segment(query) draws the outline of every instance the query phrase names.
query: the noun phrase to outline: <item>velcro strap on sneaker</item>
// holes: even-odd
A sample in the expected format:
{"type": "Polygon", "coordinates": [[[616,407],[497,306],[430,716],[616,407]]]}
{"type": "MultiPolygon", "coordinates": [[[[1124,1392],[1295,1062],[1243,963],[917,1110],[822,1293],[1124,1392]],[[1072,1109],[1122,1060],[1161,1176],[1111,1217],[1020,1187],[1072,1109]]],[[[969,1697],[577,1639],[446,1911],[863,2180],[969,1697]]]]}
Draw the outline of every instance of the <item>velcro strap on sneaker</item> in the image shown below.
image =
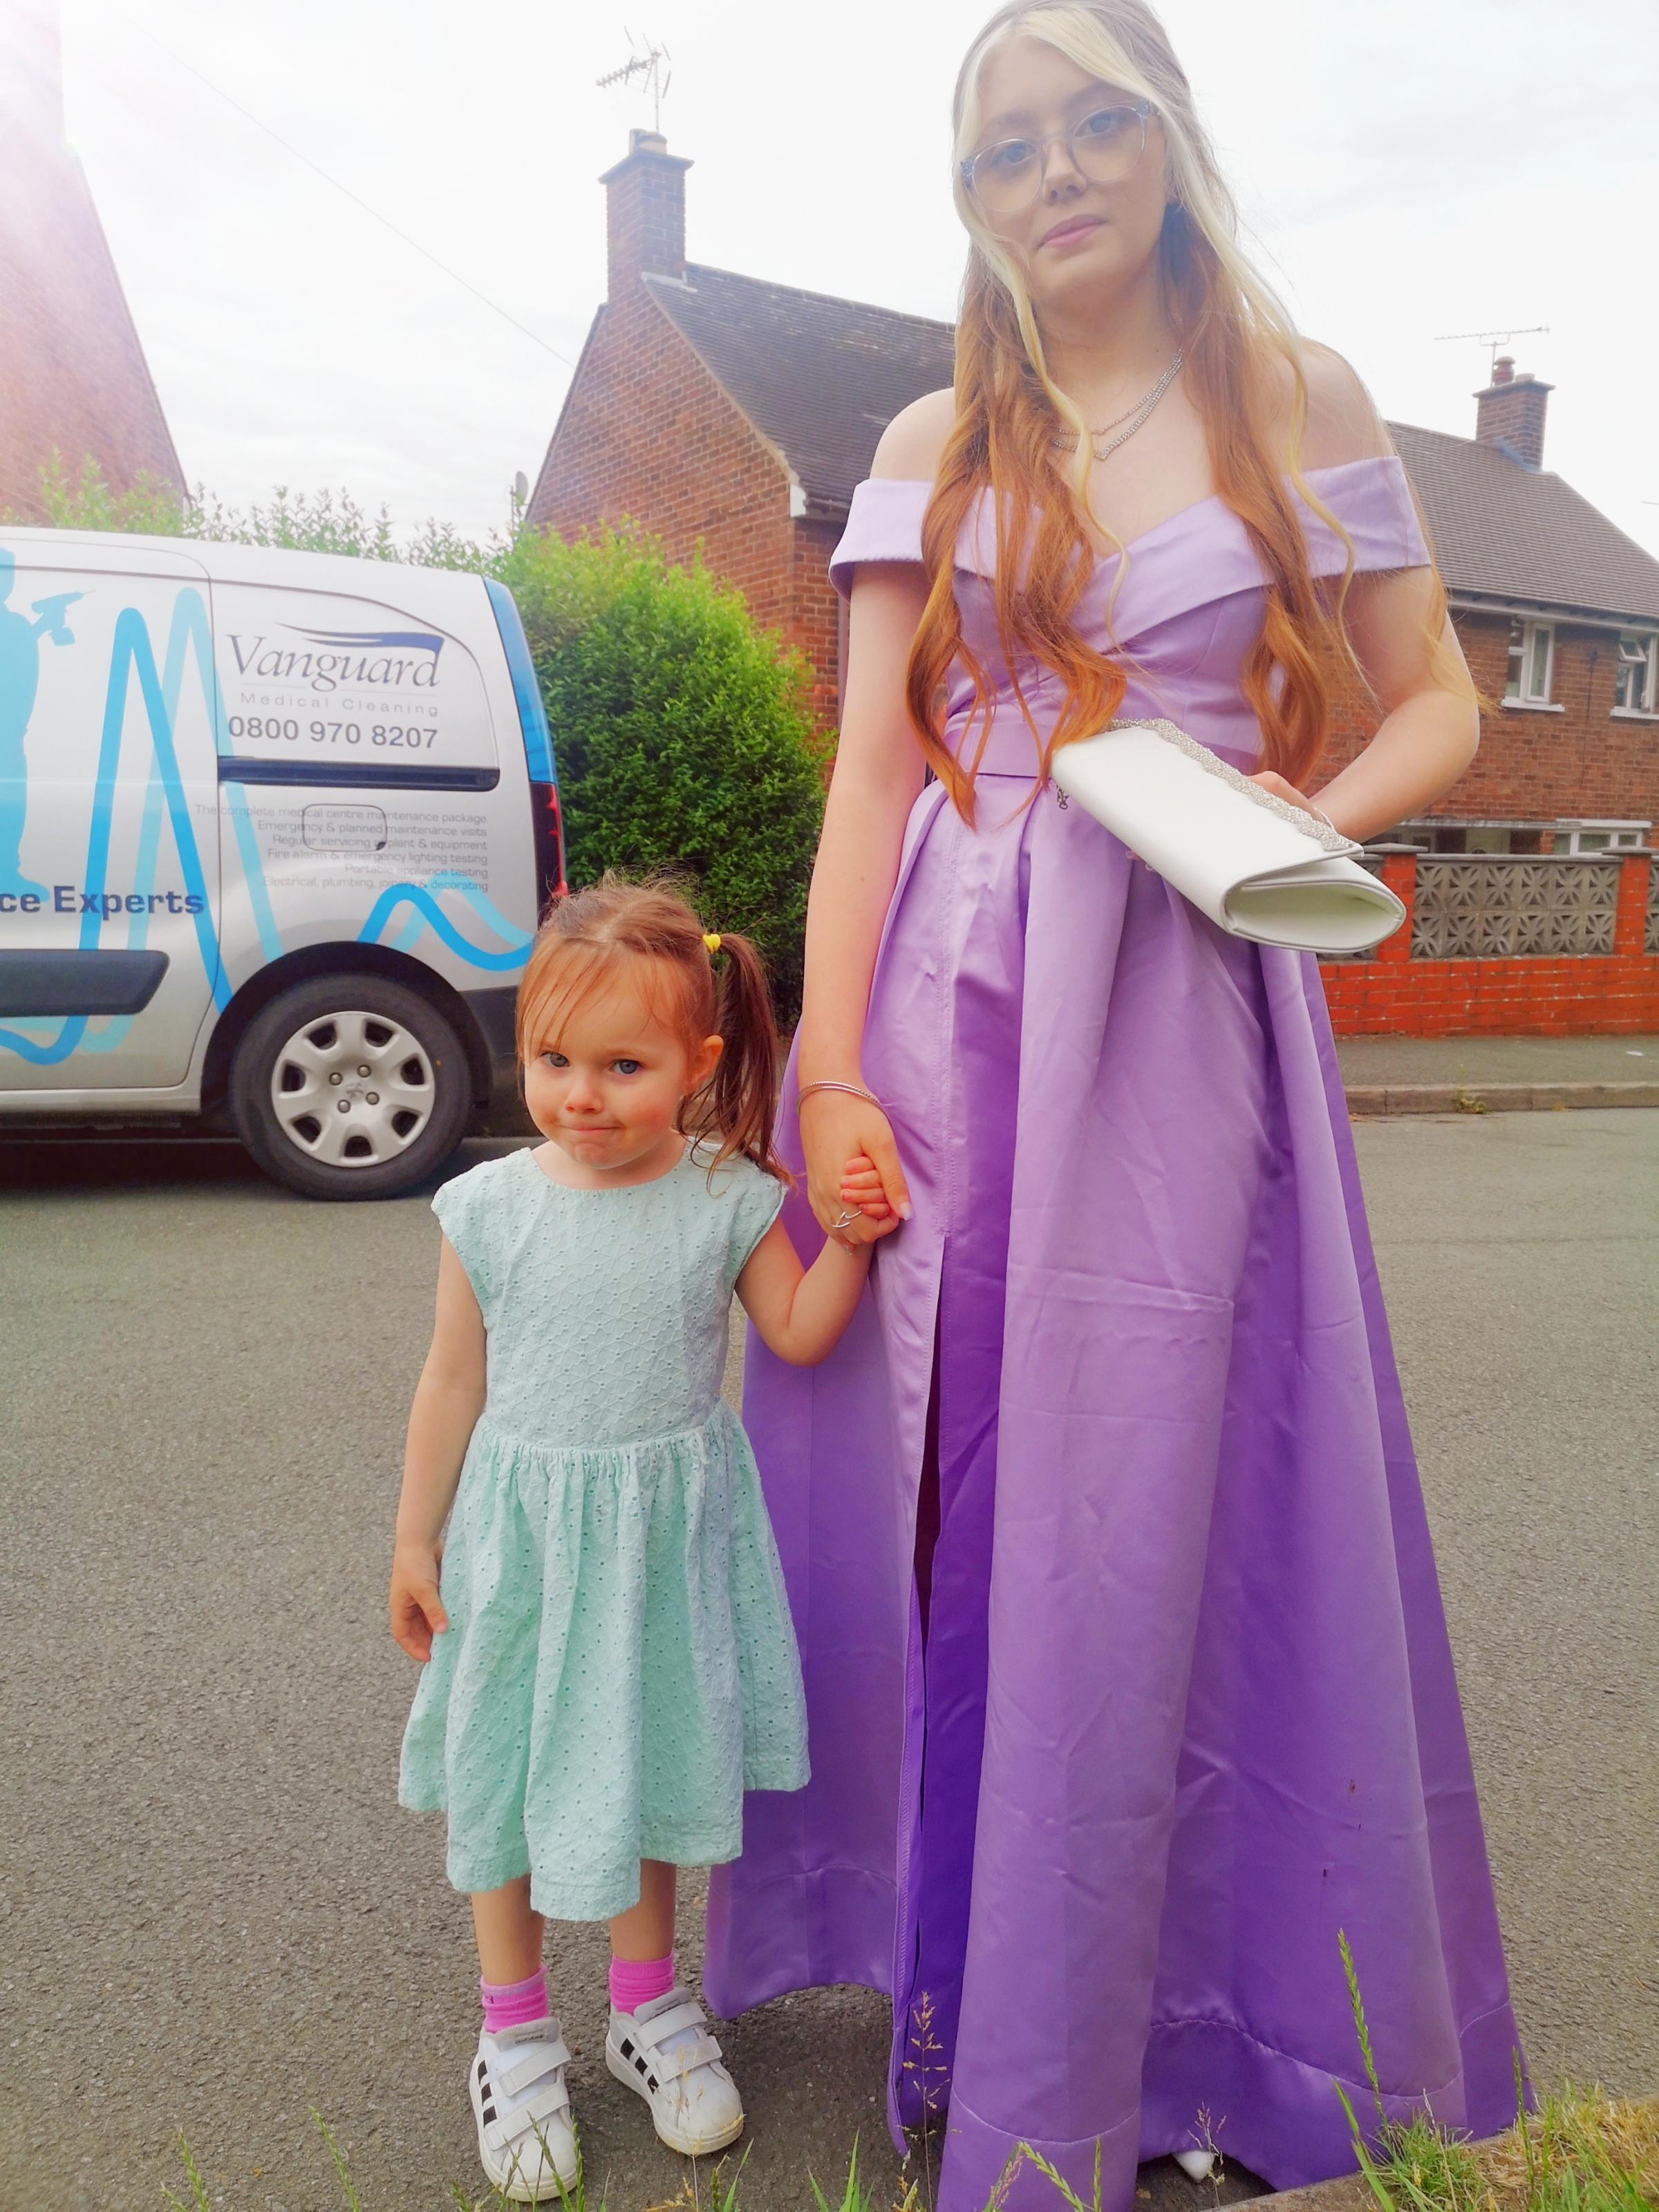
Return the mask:
{"type": "Polygon", "coordinates": [[[688,2039],[686,2042],[668,2051],[658,2051],[654,2057],[654,2067],[659,2079],[672,2079],[684,2076],[705,2065],[720,2062],[721,2055],[718,2043],[706,2033],[688,2039]]]}
{"type": "Polygon", "coordinates": [[[538,2091],[523,2104],[498,2117],[495,2127],[498,2142],[504,2144],[531,2132],[542,2123],[569,2110],[571,2100],[562,2080],[538,2091]]]}
{"type": "Polygon", "coordinates": [[[562,2037],[553,2041],[533,2049],[529,2055],[510,2065],[497,2065],[496,2078],[502,2091],[509,2097],[515,2097],[532,2082],[569,2063],[571,2053],[562,2037]]]}
{"type": "Polygon", "coordinates": [[[658,2051],[665,2039],[684,2029],[704,2027],[706,2018],[701,2003],[687,1996],[679,2003],[672,2005],[647,2021],[638,2021],[638,2041],[648,2050],[658,2051]]]}

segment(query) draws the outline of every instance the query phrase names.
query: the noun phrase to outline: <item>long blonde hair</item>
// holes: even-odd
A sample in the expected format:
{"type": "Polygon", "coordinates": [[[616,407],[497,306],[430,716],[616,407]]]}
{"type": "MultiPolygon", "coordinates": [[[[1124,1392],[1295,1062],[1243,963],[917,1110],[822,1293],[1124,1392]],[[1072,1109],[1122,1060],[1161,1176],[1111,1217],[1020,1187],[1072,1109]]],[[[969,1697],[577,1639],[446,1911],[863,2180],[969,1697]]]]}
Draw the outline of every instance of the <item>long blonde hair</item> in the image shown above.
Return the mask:
{"type": "MultiPolygon", "coordinates": [[[[908,664],[907,702],[926,757],[966,820],[974,820],[975,769],[988,732],[993,694],[983,668],[964,641],[952,580],[958,532],[978,498],[989,490],[996,528],[994,596],[999,642],[1038,753],[1038,790],[1058,747],[1095,732],[1116,713],[1127,684],[1121,666],[1081,635],[1072,618],[1096,563],[1086,501],[1092,442],[1079,409],[1054,382],[1019,260],[988,230],[961,175],[981,130],[979,76],[990,51],[1016,34],[1044,40],[1095,77],[1152,103],[1167,145],[1172,194],[1157,247],[1164,307],[1185,356],[1183,375],[1206,430],[1218,497],[1242,520],[1262,561],[1267,581],[1263,627],[1243,668],[1242,687],[1263,729],[1262,763],[1298,784],[1316,763],[1328,736],[1333,687],[1345,669],[1370,693],[1341,617],[1353,570],[1352,541],[1304,481],[1299,459],[1309,403],[1299,343],[1292,319],[1238,249],[1237,210],[1164,30],[1146,0],[1008,0],[972,44],[957,78],[953,103],[955,198],[971,243],[956,337],[956,422],[945,443],[923,524],[923,552],[930,592],[908,664]],[[1287,369],[1292,391],[1284,460],[1294,488],[1346,548],[1344,571],[1328,599],[1312,576],[1301,523],[1283,481],[1271,434],[1283,382],[1275,365],[1287,369]],[[964,765],[943,741],[943,692],[953,661],[968,671],[976,696],[963,738],[983,720],[979,752],[964,765]],[[1046,744],[1032,718],[1017,674],[1023,660],[1060,677],[1066,701],[1046,744]],[[1069,462],[1056,445],[1056,416],[1076,440],[1069,462]]],[[[1437,640],[1445,619],[1444,592],[1437,574],[1430,630],[1437,640]]]]}

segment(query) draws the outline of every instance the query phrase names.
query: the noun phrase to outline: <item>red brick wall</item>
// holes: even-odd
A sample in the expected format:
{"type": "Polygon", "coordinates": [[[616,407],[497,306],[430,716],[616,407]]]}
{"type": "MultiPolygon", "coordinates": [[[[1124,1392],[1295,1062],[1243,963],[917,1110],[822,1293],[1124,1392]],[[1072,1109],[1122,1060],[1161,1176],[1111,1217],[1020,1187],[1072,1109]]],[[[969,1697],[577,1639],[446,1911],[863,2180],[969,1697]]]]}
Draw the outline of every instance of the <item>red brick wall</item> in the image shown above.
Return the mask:
{"type": "Polygon", "coordinates": [[[842,603],[828,576],[829,558],[842,533],[843,522],[799,520],[792,525],[792,605],[788,635],[799,645],[814,670],[813,705],[823,726],[833,729],[839,719],[838,683],[842,603]]]}
{"type": "MultiPolygon", "coordinates": [[[[1493,706],[1481,715],[1481,746],[1466,775],[1427,812],[1444,819],[1605,817],[1659,822],[1659,722],[1613,717],[1617,638],[1611,631],[1557,624],[1551,690],[1562,713],[1493,706]]],[[[1486,698],[1500,702],[1507,678],[1508,618],[1464,613],[1455,618],[1457,633],[1474,678],[1486,698]]],[[[1372,732],[1350,709],[1340,719],[1320,778],[1325,781],[1360,750],[1372,732]]]]}
{"type": "Polygon", "coordinates": [[[1430,960],[1410,957],[1411,911],[1415,876],[1415,856],[1391,854],[1382,861],[1382,878],[1407,904],[1407,918],[1370,959],[1321,964],[1334,1030],[1338,1036],[1385,1034],[1419,1036],[1476,1034],[1511,1035],[1638,1033],[1659,1029],[1659,956],[1643,951],[1650,860],[1646,853],[1621,859],[1613,953],[1603,956],[1430,960]]]}

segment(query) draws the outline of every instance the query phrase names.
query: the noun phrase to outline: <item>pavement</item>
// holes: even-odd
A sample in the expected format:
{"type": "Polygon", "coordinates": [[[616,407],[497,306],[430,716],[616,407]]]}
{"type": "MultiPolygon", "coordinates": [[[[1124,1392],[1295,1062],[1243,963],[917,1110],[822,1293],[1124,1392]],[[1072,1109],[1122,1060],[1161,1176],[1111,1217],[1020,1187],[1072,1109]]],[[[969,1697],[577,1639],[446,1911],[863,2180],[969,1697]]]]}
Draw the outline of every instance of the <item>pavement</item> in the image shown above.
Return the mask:
{"type": "Polygon", "coordinates": [[[1338,1039],[1337,1051],[1351,1112],[1365,1115],[1570,1109],[1630,1105],[1659,1106],[1659,1035],[1621,1034],[1610,1036],[1457,1036],[1435,1037],[1368,1036],[1338,1039]]]}
{"type": "MultiPolygon", "coordinates": [[[[264,1182],[231,1143],[85,1139],[0,1146],[0,1323],[8,1405],[0,1434],[0,1619],[6,1686],[0,1724],[0,2212],[157,2212],[163,2182],[185,2195],[173,2138],[184,2131],[220,2212],[342,2212],[343,2194],[308,2109],[331,2124],[368,2212],[453,2212],[447,2182],[478,2188],[464,2075],[476,2033],[476,1963],[465,1905],[444,1883],[441,1824],[394,1806],[397,1750],[416,1674],[385,1629],[385,1589],[402,1430],[429,1324],[434,1234],[424,1197],[352,1208],[307,1204],[264,1182]]],[[[1659,1909],[1656,1489],[1650,1321],[1659,1300],[1659,1115],[1593,1111],[1364,1121],[1354,1126],[1435,1534],[1522,2031],[1534,2077],[1646,2094],[1659,2076],[1659,2007],[1650,1935],[1659,1909]]],[[[877,2206],[892,2204],[900,2175],[881,2121],[884,2002],[845,1988],[780,1998],[722,2030],[751,2117],[742,2196],[753,2212],[810,2212],[809,2172],[835,2203],[854,2139],[877,2206]]],[[[579,2053],[572,2081],[593,2176],[617,2212],[675,2198],[687,2174],[601,2063],[605,1930],[552,1926],[550,1976],[579,2053]]],[[[1214,2200],[1164,2161],[1142,2174],[1152,2212],[1202,2212],[1214,2200]]],[[[682,1916],[682,1966],[697,1971],[696,1881],[682,1916]]]]}

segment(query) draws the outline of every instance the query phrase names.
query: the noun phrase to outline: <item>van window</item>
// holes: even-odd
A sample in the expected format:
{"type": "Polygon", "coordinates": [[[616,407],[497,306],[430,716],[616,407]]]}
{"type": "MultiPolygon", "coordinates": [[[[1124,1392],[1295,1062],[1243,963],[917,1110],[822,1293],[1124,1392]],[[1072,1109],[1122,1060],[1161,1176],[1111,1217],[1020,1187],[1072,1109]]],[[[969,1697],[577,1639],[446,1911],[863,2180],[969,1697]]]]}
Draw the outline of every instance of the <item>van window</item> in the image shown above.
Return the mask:
{"type": "Polygon", "coordinates": [[[413,788],[489,787],[495,781],[496,755],[484,684],[473,656],[459,640],[423,621],[369,599],[223,581],[214,586],[215,625],[223,720],[220,750],[247,769],[246,781],[413,788]]]}

